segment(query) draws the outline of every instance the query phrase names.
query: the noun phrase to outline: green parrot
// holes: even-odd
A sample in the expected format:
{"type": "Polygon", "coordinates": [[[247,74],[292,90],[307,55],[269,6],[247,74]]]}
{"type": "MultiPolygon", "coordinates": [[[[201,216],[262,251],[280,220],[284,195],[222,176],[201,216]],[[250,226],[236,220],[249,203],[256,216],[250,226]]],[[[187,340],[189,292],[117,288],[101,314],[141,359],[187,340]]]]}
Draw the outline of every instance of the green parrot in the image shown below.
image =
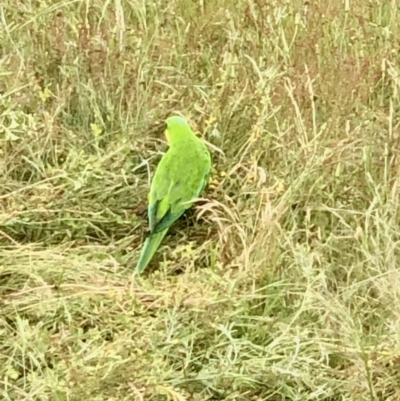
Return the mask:
{"type": "Polygon", "coordinates": [[[207,184],[211,169],[211,156],[204,142],[196,136],[184,118],[177,116],[172,116],[166,119],[167,127],[165,133],[169,148],[163,156],[156,169],[151,185],[148,200],[149,233],[142,248],[138,263],[135,270],[139,274],[146,268],[171,225],[193,204],[192,200],[198,197],[207,184]]]}

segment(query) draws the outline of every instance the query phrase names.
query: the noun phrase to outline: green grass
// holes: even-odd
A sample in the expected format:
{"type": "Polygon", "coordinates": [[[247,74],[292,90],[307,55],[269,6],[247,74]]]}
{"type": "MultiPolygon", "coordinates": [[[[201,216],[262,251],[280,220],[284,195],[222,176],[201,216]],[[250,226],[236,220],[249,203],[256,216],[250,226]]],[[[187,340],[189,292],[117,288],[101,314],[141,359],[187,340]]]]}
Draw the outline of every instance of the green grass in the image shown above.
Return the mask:
{"type": "Polygon", "coordinates": [[[395,401],[400,399],[400,269],[399,163],[400,11],[395,1],[313,1],[235,0],[149,2],[133,0],[5,1],[0,7],[0,394],[2,400],[100,401],[155,400],[194,401],[213,400],[332,401],[375,400],[395,401]],[[139,280],[132,275],[147,228],[146,206],[149,179],[166,145],[160,127],[164,119],[175,112],[185,114],[198,134],[210,143],[214,163],[213,183],[200,204],[172,228],[148,270],[139,280]]]}

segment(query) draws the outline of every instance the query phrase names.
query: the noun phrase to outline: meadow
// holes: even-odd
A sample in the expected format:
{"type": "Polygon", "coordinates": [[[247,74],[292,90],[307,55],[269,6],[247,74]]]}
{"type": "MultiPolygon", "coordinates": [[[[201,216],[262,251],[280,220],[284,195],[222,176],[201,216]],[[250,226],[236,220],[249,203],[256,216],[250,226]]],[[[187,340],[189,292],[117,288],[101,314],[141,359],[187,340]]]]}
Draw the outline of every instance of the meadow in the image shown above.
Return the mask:
{"type": "Polygon", "coordinates": [[[399,214],[400,8],[396,0],[290,0],[180,0],[160,1],[122,0],[20,1],[4,0],[0,6],[0,399],[6,401],[218,401],[309,401],[400,401],[400,218],[399,214]],[[214,164],[210,186],[192,210],[174,224],[148,269],[138,278],[132,273],[147,231],[147,195],[152,174],[167,146],[163,132],[163,120],[174,113],[186,116],[196,133],[208,143],[214,164]]]}

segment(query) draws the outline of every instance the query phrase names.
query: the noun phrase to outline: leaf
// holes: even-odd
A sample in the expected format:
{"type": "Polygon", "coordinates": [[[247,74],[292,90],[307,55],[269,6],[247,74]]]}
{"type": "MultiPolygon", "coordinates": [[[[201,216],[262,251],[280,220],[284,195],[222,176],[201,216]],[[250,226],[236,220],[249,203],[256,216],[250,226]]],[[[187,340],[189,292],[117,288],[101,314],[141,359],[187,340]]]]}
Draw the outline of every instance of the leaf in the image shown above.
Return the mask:
{"type": "Polygon", "coordinates": [[[8,129],[5,129],[5,139],[9,141],[14,141],[19,140],[19,137],[12,133],[12,131],[8,129]]]}
{"type": "Polygon", "coordinates": [[[102,131],[102,130],[97,124],[93,123],[90,124],[90,125],[92,132],[95,137],[99,137],[101,135],[102,131]]]}
{"type": "Polygon", "coordinates": [[[19,375],[18,371],[16,370],[11,366],[7,366],[6,369],[5,375],[10,378],[14,380],[18,379],[19,375]]]}
{"type": "Polygon", "coordinates": [[[52,92],[47,88],[43,89],[45,90],[39,92],[39,96],[43,103],[44,103],[52,96],[52,92]]]}

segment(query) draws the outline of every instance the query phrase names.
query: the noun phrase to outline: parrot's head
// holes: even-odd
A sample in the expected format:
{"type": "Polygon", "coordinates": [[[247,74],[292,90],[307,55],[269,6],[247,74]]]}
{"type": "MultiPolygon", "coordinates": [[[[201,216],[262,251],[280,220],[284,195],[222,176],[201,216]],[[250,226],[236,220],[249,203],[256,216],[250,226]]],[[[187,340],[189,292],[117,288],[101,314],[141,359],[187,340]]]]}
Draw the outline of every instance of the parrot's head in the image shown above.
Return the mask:
{"type": "Polygon", "coordinates": [[[169,144],[170,145],[180,141],[182,139],[187,138],[188,134],[192,134],[190,127],[186,120],[182,117],[178,116],[172,116],[166,119],[166,125],[167,125],[165,133],[166,138],[169,144]]]}

